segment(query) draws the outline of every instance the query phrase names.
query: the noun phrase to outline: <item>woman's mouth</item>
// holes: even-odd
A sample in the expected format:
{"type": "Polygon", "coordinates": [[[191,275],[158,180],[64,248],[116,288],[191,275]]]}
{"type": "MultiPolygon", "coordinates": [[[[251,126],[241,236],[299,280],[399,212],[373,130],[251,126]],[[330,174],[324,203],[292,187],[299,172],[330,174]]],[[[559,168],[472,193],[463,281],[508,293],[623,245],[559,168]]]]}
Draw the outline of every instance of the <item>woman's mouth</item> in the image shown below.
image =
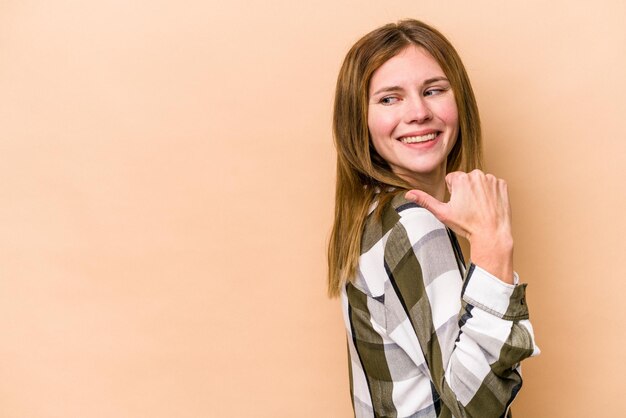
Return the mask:
{"type": "Polygon", "coordinates": [[[439,132],[435,132],[424,135],[416,136],[409,136],[401,138],[400,141],[405,144],[411,144],[425,142],[430,141],[436,138],[439,134],[439,132]]]}

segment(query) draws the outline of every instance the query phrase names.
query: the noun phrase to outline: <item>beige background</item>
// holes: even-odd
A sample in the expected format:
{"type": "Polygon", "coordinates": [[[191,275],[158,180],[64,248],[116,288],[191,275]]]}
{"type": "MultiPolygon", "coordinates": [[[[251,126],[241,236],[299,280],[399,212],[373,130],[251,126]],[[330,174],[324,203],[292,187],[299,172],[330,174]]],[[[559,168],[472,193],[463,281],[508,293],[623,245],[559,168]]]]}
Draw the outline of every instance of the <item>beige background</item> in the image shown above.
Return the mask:
{"type": "Polygon", "coordinates": [[[83,1],[3,0],[0,5],[0,417],[350,417],[345,339],[338,301],[325,298],[325,247],[331,224],[334,170],[330,123],[334,84],[342,58],[356,38],[377,26],[404,17],[420,18],[440,28],[458,48],[473,81],[485,125],[487,169],[509,181],[515,216],[516,268],[529,286],[531,313],[542,355],[525,363],[525,386],[514,406],[516,417],[614,417],[626,415],[623,399],[625,367],[626,323],[622,301],[626,288],[624,273],[626,111],[626,7],[623,1],[315,1],[83,1]]]}

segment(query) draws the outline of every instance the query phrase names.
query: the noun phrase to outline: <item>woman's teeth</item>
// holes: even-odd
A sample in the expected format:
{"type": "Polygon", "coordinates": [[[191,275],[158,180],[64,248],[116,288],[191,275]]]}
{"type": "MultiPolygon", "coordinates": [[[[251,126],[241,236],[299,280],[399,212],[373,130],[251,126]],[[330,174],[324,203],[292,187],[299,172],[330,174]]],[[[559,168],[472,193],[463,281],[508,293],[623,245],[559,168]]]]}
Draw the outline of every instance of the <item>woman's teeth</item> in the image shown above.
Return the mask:
{"type": "Polygon", "coordinates": [[[426,135],[421,136],[417,136],[407,137],[401,138],[401,141],[406,144],[423,142],[428,141],[433,139],[438,135],[435,133],[431,133],[426,135]]]}

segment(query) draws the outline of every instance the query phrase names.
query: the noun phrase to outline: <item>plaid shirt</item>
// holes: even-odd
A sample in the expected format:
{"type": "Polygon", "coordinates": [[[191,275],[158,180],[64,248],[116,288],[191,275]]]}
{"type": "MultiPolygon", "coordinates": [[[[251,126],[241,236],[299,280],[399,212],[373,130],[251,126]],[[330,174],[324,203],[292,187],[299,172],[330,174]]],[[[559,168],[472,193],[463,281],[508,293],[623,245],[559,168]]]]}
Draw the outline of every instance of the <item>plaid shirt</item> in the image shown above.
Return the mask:
{"type": "Polygon", "coordinates": [[[510,416],[509,407],[522,385],[519,363],[527,357],[539,354],[534,338],[525,301],[525,284],[508,285],[471,262],[467,270],[455,235],[428,211],[397,195],[383,211],[380,219],[373,215],[373,206],[365,226],[356,279],[344,287],[341,298],[348,339],[351,394],[356,417],[478,417],[482,418],[510,416]]]}

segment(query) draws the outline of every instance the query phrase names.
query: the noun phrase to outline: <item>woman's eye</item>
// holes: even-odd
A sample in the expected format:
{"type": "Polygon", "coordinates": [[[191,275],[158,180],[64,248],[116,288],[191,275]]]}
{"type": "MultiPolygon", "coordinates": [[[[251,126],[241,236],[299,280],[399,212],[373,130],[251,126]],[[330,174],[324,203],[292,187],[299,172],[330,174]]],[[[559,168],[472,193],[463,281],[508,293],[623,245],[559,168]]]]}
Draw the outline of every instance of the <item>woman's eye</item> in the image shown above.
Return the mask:
{"type": "Polygon", "coordinates": [[[442,88],[432,88],[427,90],[426,90],[424,94],[426,96],[431,96],[440,94],[446,91],[448,89],[442,88]]]}
{"type": "Polygon", "coordinates": [[[384,105],[389,105],[395,103],[399,100],[397,97],[391,96],[387,96],[382,98],[381,98],[379,102],[384,105]]]}

